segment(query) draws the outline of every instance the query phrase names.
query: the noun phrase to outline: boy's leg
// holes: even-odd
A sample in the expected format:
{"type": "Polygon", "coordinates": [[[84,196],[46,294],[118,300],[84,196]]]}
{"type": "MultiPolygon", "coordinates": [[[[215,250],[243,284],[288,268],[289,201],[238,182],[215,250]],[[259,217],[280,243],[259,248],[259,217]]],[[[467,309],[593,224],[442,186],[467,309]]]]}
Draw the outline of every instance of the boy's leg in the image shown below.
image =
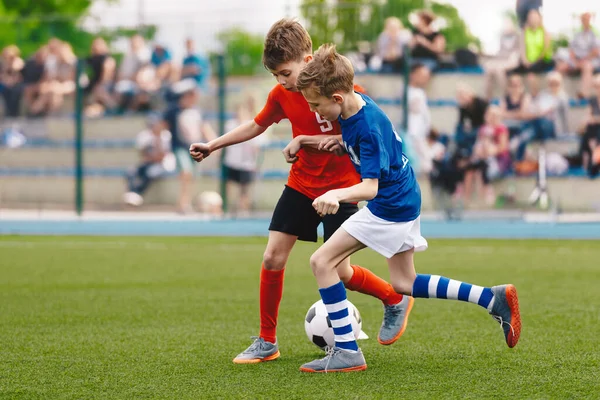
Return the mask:
{"type": "Polygon", "coordinates": [[[286,186],[275,208],[269,228],[269,240],[264,254],[261,272],[260,295],[260,335],[249,348],[234,359],[234,363],[254,363],[272,360],[279,357],[278,344],[276,338],[276,330],[279,305],[282,297],[283,283],[285,265],[296,240],[312,241],[317,242],[317,229],[320,219],[312,207],[312,200],[300,193],[286,186]]]}
{"type": "Polygon", "coordinates": [[[250,211],[251,207],[250,187],[250,183],[240,183],[239,194],[239,210],[243,213],[247,213],[250,211]]]}
{"type": "Polygon", "coordinates": [[[135,192],[141,195],[146,191],[154,179],[156,179],[161,175],[157,171],[153,171],[153,169],[162,169],[160,164],[146,164],[139,169],[138,170],[138,184],[136,188],[135,192]]]}
{"type": "Polygon", "coordinates": [[[194,165],[188,150],[183,148],[174,149],[174,153],[177,161],[177,165],[180,172],[180,190],[178,203],[179,211],[185,213],[190,211],[192,207],[191,193],[191,189],[193,178],[194,165]]]}
{"type": "Polygon", "coordinates": [[[435,275],[416,274],[413,260],[414,249],[399,253],[388,259],[392,284],[396,291],[411,295],[416,298],[434,298],[460,300],[477,304],[485,308],[501,325],[503,329],[507,345],[512,348],[516,345],[519,339],[521,328],[521,323],[517,293],[513,285],[504,285],[487,288],[435,275]]]}
{"type": "MultiPolygon", "coordinates": [[[[351,265],[350,259],[346,257],[337,267],[338,274],[347,289],[369,295],[380,299],[384,306],[384,319],[378,337],[379,344],[389,345],[398,340],[406,328],[408,317],[414,301],[409,295],[403,299],[403,295],[395,292],[392,285],[369,270],[358,265],[351,265]]],[[[324,238],[326,242],[342,224],[347,219],[358,211],[356,204],[343,203],[337,213],[333,215],[328,215],[323,218],[324,232],[324,238]]]]}
{"type": "Polygon", "coordinates": [[[364,245],[352,237],[344,229],[338,229],[330,239],[313,254],[310,260],[311,267],[318,283],[320,295],[327,310],[334,333],[335,347],[329,350],[327,356],[302,365],[300,370],[304,372],[344,372],[365,370],[367,366],[364,357],[357,344],[350,321],[345,287],[339,278],[336,268],[342,261],[353,253],[365,247],[364,245]]]}
{"type": "Polygon", "coordinates": [[[143,192],[147,186],[147,182],[144,181],[147,179],[147,170],[150,164],[142,164],[133,171],[129,172],[126,177],[128,185],[128,192],[124,194],[124,199],[125,203],[134,206],[139,206],[143,204],[143,198],[142,196],[143,192]]]}
{"type": "MultiPolygon", "coordinates": [[[[226,181],[226,197],[228,200],[234,198],[233,194],[235,193],[235,189],[236,183],[232,181],[228,178],[226,181]]],[[[234,212],[238,212],[238,208],[239,208],[236,203],[234,210],[233,209],[234,212]]],[[[232,211],[231,208],[229,211],[232,211]]]]}
{"type": "Polygon", "coordinates": [[[260,276],[260,334],[247,349],[234,358],[233,362],[239,364],[255,363],[274,360],[280,356],[276,335],[278,312],[283,292],[284,269],[297,237],[286,233],[270,231],[267,246],[263,258],[260,276]]]}
{"type": "Polygon", "coordinates": [[[190,211],[192,206],[191,195],[191,188],[193,177],[191,172],[180,172],[180,194],[178,203],[180,211],[184,213],[190,211]]]}

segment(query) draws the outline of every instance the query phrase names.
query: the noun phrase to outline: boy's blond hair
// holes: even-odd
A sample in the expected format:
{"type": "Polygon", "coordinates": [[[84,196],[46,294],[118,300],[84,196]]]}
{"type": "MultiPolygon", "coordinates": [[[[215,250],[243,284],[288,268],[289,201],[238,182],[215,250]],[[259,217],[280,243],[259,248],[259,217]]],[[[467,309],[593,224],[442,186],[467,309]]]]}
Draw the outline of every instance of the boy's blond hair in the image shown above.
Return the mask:
{"type": "Polygon", "coordinates": [[[310,89],[321,96],[330,97],[336,92],[348,93],[353,91],[354,70],[350,61],[345,57],[336,51],[335,45],[331,44],[323,44],[316,52],[312,61],[307,64],[305,68],[301,71],[297,79],[297,88],[301,91],[310,89]]]}
{"type": "Polygon", "coordinates": [[[267,69],[274,70],[281,64],[293,61],[300,61],[306,55],[312,53],[312,43],[311,38],[307,31],[298,21],[289,18],[285,18],[274,23],[267,34],[265,40],[262,60],[264,65],[267,69]]]}

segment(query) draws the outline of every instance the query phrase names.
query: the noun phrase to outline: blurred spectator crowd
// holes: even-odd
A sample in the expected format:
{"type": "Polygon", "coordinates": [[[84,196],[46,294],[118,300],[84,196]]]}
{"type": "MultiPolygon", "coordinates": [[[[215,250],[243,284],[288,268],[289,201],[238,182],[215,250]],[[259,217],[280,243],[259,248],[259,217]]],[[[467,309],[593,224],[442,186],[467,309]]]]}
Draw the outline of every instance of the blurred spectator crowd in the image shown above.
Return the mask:
{"type": "Polygon", "coordinates": [[[410,50],[410,74],[408,94],[408,124],[405,138],[414,166],[420,173],[430,175],[433,190],[451,196],[448,201],[458,201],[466,207],[473,198],[484,199],[490,206],[498,200],[491,183],[510,174],[528,175],[537,173],[539,166],[537,148],[544,152],[546,170],[551,173],[564,174],[570,169],[577,169],[592,177],[597,176],[600,170],[600,37],[592,25],[593,14],[584,13],[580,16],[581,26],[566,48],[553,52],[550,37],[544,27],[540,10],[535,7],[523,11],[521,30],[508,18],[500,38],[499,52],[493,57],[482,58],[480,64],[484,71],[485,83],[483,93],[477,93],[467,84],[458,81],[456,89],[458,122],[454,132],[438,133],[432,120],[427,97],[427,89],[431,74],[444,67],[441,61],[445,40],[427,30],[434,16],[429,12],[418,13],[419,20],[412,32],[404,29],[397,18],[389,18],[379,39],[377,56],[381,61],[380,72],[394,72],[406,67],[401,51],[410,50]],[[567,155],[551,152],[545,153],[545,144],[549,139],[579,142],[577,152],[567,155]],[[564,85],[564,77],[580,76],[580,84],[574,93],[568,93],[564,85]],[[586,107],[587,111],[582,119],[570,124],[572,106],[586,107]],[[494,97],[494,92],[502,92],[501,97],[494,97]]]}
{"type": "MultiPolygon", "coordinates": [[[[458,200],[465,206],[474,198],[484,199],[491,206],[497,199],[491,183],[510,174],[532,174],[538,171],[538,156],[534,150],[550,139],[578,138],[578,151],[566,157],[556,153],[549,153],[545,162],[547,170],[560,174],[571,168],[580,168],[593,178],[600,172],[600,35],[593,25],[593,15],[585,12],[580,16],[581,26],[571,39],[567,48],[556,48],[543,22],[540,0],[519,0],[516,7],[518,22],[506,18],[499,40],[499,51],[493,56],[480,56],[475,49],[465,48],[448,55],[439,19],[428,9],[410,15],[411,29],[405,28],[399,18],[389,17],[375,45],[361,43],[357,53],[349,55],[358,72],[399,73],[409,68],[406,144],[415,168],[421,174],[428,175],[434,191],[451,203],[458,200]],[[482,93],[477,93],[467,84],[459,82],[456,87],[458,122],[454,132],[439,133],[432,118],[427,93],[431,76],[439,70],[472,67],[483,70],[485,84],[482,93]],[[576,123],[578,129],[573,133],[570,111],[572,104],[588,107],[585,117],[576,123]],[[564,78],[579,76],[579,85],[573,93],[567,93],[564,78]]],[[[84,65],[85,112],[87,116],[117,115],[127,112],[149,112],[158,104],[174,104],[178,111],[169,127],[169,108],[163,117],[150,116],[147,130],[140,133],[136,144],[141,154],[140,164],[127,176],[128,188],[124,201],[132,205],[141,205],[143,194],[152,181],[179,168],[182,185],[178,209],[188,212],[192,203],[189,192],[191,176],[187,146],[193,141],[214,136],[208,126],[200,133],[201,116],[196,108],[198,102],[196,90],[206,88],[210,75],[210,64],[207,58],[198,54],[191,39],[185,41],[186,56],[182,60],[174,61],[170,50],[160,43],[150,46],[142,36],[134,35],[129,40],[129,50],[119,58],[111,53],[106,41],[99,37],[94,40],[84,65]],[[172,89],[183,82],[186,89],[174,93],[172,89]],[[185,127],[175,132],[175,125],[185,127]]],[[[0,60],[0,90],[6,117],[37,117],[61,113],[65,100],[74,95],[77,60],[70,44],[54,38],[26,60],[22,59],[19,49],[13,45],[3,48],[0,60]]],[[[259,143],[253,143],[246,149],[232,149],[225,161],[230,182],[241,185],[240,210],[247,211],[250,207],[247,185],[253,180],[259,143]]],[[[236,123],[251,119],[256,106],[250,101],[238,106],[236,123]]]]}
{"type": "MultiPolygon", "coordinates": [[[[129,40],[129,47],[119,64],[111,53],[105,40],[99,36],[93,41],[89,54],[84,60],[83,70],[85,78],[81,81],[85,94],[86,115],[91,116],[102,115],[106,113],[115,114],[131,111],[149,111],[154,101],[167,94],[169,85],[182,79],[192,78],[200,88],[206,87],[210,74],[210,65],[208,59],[195,51],[193,39],[185,40],[186,56],[179,63],[172,59],[170,50],[158,42],[151,47],[141,35],[134,35],[129,40]]],[[[19,47],[12,45],[3,48],[0,60],[0,91],[4,105],[4,115],[9,118],[22,116],[37,117],[61,113],[64,100],[74,95],[77,58],[74,54],[71,45],[53,37],[48,43],[40,48],[28,60],[22,60],[19,47]]]]}

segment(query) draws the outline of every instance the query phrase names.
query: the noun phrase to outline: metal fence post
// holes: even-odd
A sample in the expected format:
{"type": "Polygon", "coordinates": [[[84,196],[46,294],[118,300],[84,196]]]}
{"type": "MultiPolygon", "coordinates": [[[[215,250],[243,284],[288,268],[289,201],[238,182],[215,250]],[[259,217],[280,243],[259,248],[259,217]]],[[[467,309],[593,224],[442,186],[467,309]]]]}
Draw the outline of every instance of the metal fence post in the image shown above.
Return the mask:
{"type": "Polygon", "coordinates": [[[78,58],[76,68],[76,75],[75,118],[75,140],[74,144],[75,156],[75,206],[77,215],[81,216],[83,209],[83,153],[83,92],[80,80],[83,72],[84,60],[78,58]]]}
{"type": "MultiPolygon", "coordinates": [[[[217,55],[218,77],[218,111],[219,133],[220,137],[225,134],[226,114],[226,74],[225,55],[221,53],[217,55]]],[[[226,187],[226,170],[224,164],[225,153],[226,149],[222,149],[220,157],[220,194],[223,200],[223,211],[227,213],[228,203],[226,187]]]]}
{"type": "Polygon", "coordinates": [[[402,117],[401,128],[404,134],[408,129],[408,96],[410,73],[410,48],[406,44],[403,48],[404,59],[403,74],[404,86],[403,84],[402,105],[402,117]]]}

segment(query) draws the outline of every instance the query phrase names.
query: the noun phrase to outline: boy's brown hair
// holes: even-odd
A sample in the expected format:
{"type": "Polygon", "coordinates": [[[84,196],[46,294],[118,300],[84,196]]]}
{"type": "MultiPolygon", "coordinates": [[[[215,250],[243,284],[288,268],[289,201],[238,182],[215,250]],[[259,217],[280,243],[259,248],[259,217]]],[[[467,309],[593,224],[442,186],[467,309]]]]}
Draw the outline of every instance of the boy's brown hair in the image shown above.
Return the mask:
{"type": "Polygon", "coordinates": [[[299,61],[307,54],[312,54],[312,41],[310,36],[306,30],[298,21],[289,18],[285,18],[276,22],[270,29],[265,39],[262,62],[267,69],[274,70],[280,65],[292,61],[299,61]]]}
{"type": "Polygon", "coordinates": [[[323,44],[316,52],[313,58],[300,73],[297,79],[297,86],[298,90],[302,91],[310,88],[318,94],[326,97],[330,97],[336,92],[342,92],[346,93],[354,91],[354,71],[351,62],[345,57],[336,51],[335,45],[331,44],[323,44]]]}

